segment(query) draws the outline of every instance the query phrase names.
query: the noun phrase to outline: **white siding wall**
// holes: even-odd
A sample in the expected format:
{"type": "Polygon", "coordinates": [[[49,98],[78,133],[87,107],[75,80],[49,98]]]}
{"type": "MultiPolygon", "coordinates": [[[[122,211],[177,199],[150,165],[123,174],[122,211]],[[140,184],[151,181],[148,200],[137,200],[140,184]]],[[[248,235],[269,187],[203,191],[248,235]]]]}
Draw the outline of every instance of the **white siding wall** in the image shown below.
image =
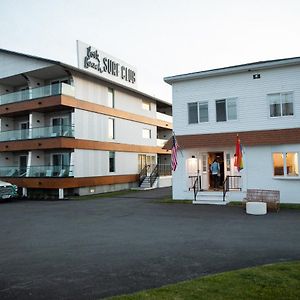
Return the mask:
{"type": "Polygon", "coordinates": [[[253,72],[249,72],[224,76],[186,81],[173,84],[173,104],[174,130],[177,135],[207,133],[244,131],[253,130],[276,129],[299,127],[300,109],[300,66],[293,66],[267,70],[263,70],[256,72],[261,74],[261,79],[252,79],[253,72]],[[272,93],[287,92],[294,91],[294,116],[289,117],[269,118],[269,105],[267,101],[267,94],[272,93]],[[215,100],[229,97],[238,97],[237,104],[238,120],[234,121],[220,122],[216,122],[216,117],[215,100]],[[187,103],[199,101],[209,101],[209,123],[188,124],[188,118],[187,103]]]}
{"type": "Polygon", "coordinates": [[[75,109],[75,114],[74,118],[75,122],[75,138],[82,139],[94,140],[99,141],[114,141],[112,142],[140,145],[156,146],[156,126],[148,125],[126,120],[117,118],[115,118],[115,140],[110,140],[108,137],[108,122],[109,116],[99,114],[78,109],[75,109]],[[144,128],[151,129],[152,139],[146,139],[142,138],[142,129],[144,128]]]}
{"type": "MultiPolygon", "coordinates": [[[[108,106],[108,88],[106,85],[102,85],[100,80],[89,77],[83,75],[75,74],[73,77],[74,81],[75,91],[75,98],[82,100],[87,101],[98,104],[108,106]]],[[[149,117],[156,118],[156,102],[148,100],[151,102],[151,110],[149,111],[142,109],[142,98],[134,95],[130,93],[126,93],[119,89],[114,89],[115,104],[115,108],[118,109],[129,112],[149,117]]]]}
{"type": "Polygon", "coordinates": [[[75,164],[74,171],[74,176],[79,177],[102,176],[115,175],[138,174],[138,153],[134,153],[116,152],[115,157],[115,166],[116,172],[110,173],[109,170],[109,151],[88,150],[74,149],[74,160],[75,164]]]}
{"type": "Polygon", "coordinates": [[[277,152],[298,152],[298,159],[299,161],[300,149],[300,144],[296,145],[285,145],[275,146],[253,147],[249,147],[245,148],[246,165],[245,170],[247,173],[247,188],[269,189],[280,190],[281,196],[281,202],[292,203],[300,202],[299,195],[300,180],[299,176],[292,178],[282,178],[273,176],[273,162],[272,153],[277,152]]]}

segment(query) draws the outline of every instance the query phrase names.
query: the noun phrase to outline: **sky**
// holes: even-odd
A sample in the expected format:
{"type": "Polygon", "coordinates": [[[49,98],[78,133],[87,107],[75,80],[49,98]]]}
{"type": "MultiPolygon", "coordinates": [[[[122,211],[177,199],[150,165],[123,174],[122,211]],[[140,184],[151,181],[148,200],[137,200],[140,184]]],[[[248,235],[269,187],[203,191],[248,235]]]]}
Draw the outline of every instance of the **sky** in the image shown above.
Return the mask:
{"type": "Polygon", "coordinates": [[[163,82],[163,77],[259,61],[300,56],[300,0],[294,0],[173,0],[34,0],[0,0],[0,48],[56,60],[77,66],[76,40],[80,40],[130,64],[136,68],[138,89],[151,95],[169,101],[171,100],[171,86],[163,82]]]}

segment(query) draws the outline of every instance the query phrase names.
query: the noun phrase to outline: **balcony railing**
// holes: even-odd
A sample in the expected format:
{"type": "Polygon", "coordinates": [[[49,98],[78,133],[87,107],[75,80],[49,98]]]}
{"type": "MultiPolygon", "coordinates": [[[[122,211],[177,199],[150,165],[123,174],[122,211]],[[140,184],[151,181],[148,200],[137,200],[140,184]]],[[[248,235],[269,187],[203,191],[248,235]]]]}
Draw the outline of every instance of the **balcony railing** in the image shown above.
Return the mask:
{"type": "Polygon", "coordinates": [[[40,166],[35,166],[25,167],[21,168],[17,166],[7,166],[5,167],[1,166],[0,169],[0,177],[14,177],[12,178],[21,177],[72,177],[73,175],[73,165],[57,166],[47,166],[44,165],[40,166]]]}
{"type": "Polygon", "coordinates": [[[28,139],[48,138],[53,137],[74,137],[74,126],[67,126],[63,125],[61,126],[37,127],[35,128],[17,130],[13,130],[0,132],[0,142],[5,141],[23,140],[28,139]]]}
{"type": "Polygon", "coordinates": [[[58,84],[49,85],[36,88],[28,89],[29,90],[20,91],[2,95],[0,95],[0,105],[12,103],[29,100],[45,97],[58,95],[62,94],[72,96],[74,96],[74,87],[70,85],[63,83],[56,83],[58,84]]]}
{"type": "Polygon", "coordinates": [[[172,116],[158,112],[156,112],[156,118],[160,120],[166,121],[170,123],[174,122],[173,121],[173,120],[172,116]]]}

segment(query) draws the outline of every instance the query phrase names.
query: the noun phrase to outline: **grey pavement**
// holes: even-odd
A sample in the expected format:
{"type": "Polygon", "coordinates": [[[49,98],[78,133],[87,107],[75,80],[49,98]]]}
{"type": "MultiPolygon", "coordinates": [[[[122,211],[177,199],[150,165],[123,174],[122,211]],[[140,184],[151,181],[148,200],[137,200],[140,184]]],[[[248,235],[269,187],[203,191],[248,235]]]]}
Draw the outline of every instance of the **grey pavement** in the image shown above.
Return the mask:
{"type": "Polygon", "coordinates": [[[278,213],[270,213],[265,216],[247,216],[241,207],[214,206],[183,204],[162,204],[154,200],[170,195],[170,188],[156,190],[94,200],[76,201],[25,201],[0,204],[0,299],[100,299],[104,297],[146,289],[218,272],[269,263],[300,259],[300,210],[282,210],[278,213]]]}

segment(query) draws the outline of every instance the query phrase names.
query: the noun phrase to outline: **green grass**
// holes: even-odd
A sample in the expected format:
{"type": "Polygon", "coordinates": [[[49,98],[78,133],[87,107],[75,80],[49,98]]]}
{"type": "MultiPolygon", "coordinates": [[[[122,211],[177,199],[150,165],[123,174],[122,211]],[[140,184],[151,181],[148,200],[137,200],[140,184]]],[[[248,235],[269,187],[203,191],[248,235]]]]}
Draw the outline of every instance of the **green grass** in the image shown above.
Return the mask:
{"type": "Polygon", "coordinates": [[[126,195],[131,193],[138,192],[135,190],[120,190],[122,191],[117,191],[104,193],[98,194],[94,194],[82,196],[76,196],[68,198],[71,200],[77,200],[75,201],[82,200],[90,200],[102,198],[110,198],[110,197],[126,195]]]}
{"type": "Polygon", "coordinates": [[[166,197],[168,198],[164,198],[156,200],[155,199],[155,203],[170,204],[192,204],[192,200],[174,200],[170,197],[166,197]]]}
{"type": "MultiPolygon", "coordinates": [[[[285,203],[281,203],[280,205],[280,209],[293,209],[300,210],[300,204],[295,204],[285,203]]],[[[229,206],[242,206],[242,202],[240,201],[232,201],[227,204],[229,206]]]]}
{"type": "Polygon", "coordinates": [[[268,300],[279,299],[300,299],[300,261],[292,262],[275,264],[221,273],[214,275],[207,276],[192,280],[166,286],[156,289],[147,290],[133,294],[113,297],[108,299],[121,300],[132,300],[136,299],[157,300],[170,300],[168,299],[181,300],[201,299],[210,300],[232,300],[239,299],[243,300],[252,299],[268,300]]]}

